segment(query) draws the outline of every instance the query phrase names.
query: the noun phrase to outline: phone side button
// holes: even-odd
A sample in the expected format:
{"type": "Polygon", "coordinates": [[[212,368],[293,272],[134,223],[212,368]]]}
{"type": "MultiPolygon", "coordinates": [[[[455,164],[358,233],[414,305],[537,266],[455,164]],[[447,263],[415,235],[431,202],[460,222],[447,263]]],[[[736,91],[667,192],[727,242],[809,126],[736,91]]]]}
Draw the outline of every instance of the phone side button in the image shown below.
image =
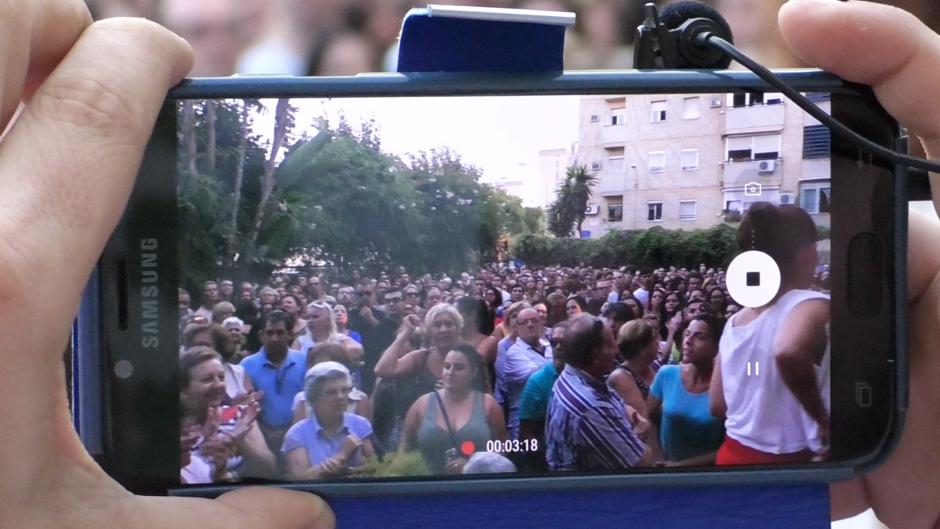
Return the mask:
{"type": "Polygon", "coordinates": [[[865,382],[855,382],[855,399],[858,406],[862,408],[870,408],[872,405],[872,389],[871,385],[865,382]]]}
{"type": "Polygon", "coordinates": [[[854,316],[860,319],[870,319],[879,315],[882,307],[884,276],[884,255],[883,246],[875,235],[871,233],[863,233],[854,237],[849,244],[848,257],[848,295],[849,309],[854,316]]]}

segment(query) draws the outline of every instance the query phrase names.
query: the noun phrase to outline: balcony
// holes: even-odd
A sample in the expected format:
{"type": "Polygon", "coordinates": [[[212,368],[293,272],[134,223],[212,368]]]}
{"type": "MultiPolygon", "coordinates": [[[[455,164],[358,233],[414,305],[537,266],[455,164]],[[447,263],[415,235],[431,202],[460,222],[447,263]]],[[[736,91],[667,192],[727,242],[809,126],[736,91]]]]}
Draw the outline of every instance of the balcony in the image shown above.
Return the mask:
{"type": "Polygon", "coordinates": [[[611,125],[607,124],[601,127],[600,141],[603,146],[619,145],[623,145],[627,142],[629,129],[626,125],[611,125]]]}
{"type": "Polygon", "coordinates": [[[627,174],[623,173],[602,173],[597,183],[592,189],[593,196],[620,196],[629,188],[628,185],[632,185],[632,181],[627,183],[627,174]]]}
{"type": "Polygon", "coordinates": [[[782,180],[782,159],[772,159],[768,160],[756,160],[729,162],[723,162],[723,177],[722,181],[724,187],[741,187],[750,182],[756,182],[762,185],[779,185],[782,180]]]}
{"type": "Polygon", "coordinates": [[[729,108],[725,109],[725,118],[723,134],[749,134],[778,131],[784,129],[786,104],[772,104],[766,105],[760,104],[747,107],[729,108]]]}

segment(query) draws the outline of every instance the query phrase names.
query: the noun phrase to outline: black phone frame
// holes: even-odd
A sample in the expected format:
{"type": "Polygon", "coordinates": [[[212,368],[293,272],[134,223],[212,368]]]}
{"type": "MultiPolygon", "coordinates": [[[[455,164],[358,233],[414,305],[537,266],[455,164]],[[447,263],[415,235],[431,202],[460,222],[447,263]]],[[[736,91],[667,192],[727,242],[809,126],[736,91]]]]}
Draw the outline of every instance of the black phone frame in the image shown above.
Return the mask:
{"type": "MultiPolygon", "coordinates": [[[[243,77],[186,80],[171,91],[158,121],[125,215],[102,256],[98,273],[100,289],[87,293],[101,308],[93,314],[83,313],[85,325],[100,331],[100,343],[83,347],[84,355],[95,355],[101,395],[85,395],[83,403],[101,408],[83,413],[90,420],[100,419],[102,451],[98,459],[126,486],[136,492],[213,496],[233,486],[178,486],[178,378],[174,367],[177,357],[177,272],[175,221],[176,100],[218,98],[332,97],[575,94],[701,93],[774,91],[753,74],[739,71],[628,71],[616,72],[568,72],[561,74],[495,74],[453,73],[384,74],[329,78],[243,77]],[[115,374],[116,364],[129,361],[135,375],[122,379],[115,374]],[[155,296],[144,282],[144,274],[152,270],[159,278],[155,296]]],[[[869,377],[880,369],[880,381],[872,385],[879,405],[851,416],[833,414],[833,433],[850,423],[866,424],[864,414],[879,414],[878,426],[865,437],[869,449],[844,460],[799,467],[786,466],[594,475],[573,474],[504,478],[422,479],[281,483],[277,485],[339,496],[509,491],[636,486],[817,482],[844,479],[878,465],[898,442],[907,404],[906,308],[907,200],[906,169],[875,160],[834,136],[832,182],[836,194],[836,170],[854,173],[854,181],[842,189],[866,186],[865,201],[838,199],[832,207],[876,234],[884,249],[881,327],[869,320],[860,322],[844,335],[856,341],[852,344],[883,354],[866,357],[869,377]]],[[[832,115],[883,146],[907,150],[904,133],[879,105],[867,87],[852,84],[818,70],[780,70],[775,73],[800,91],[833,93],[832,115]]],[[[832,395],[843,395],[847,388],[832,378],[832,395]]],[[[833,319],[837,318],[837,295],[833,289],[833,319]]]]}

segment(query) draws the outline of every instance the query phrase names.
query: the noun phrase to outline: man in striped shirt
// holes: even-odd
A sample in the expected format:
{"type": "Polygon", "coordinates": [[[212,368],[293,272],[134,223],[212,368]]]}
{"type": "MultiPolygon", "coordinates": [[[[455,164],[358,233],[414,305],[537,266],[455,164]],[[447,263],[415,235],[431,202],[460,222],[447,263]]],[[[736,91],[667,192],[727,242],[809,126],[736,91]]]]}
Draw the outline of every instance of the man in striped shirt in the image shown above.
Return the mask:
{"type": "Polygon", "coordinates": [[[546,431],[546,458],[550,470],[620,470],[652,464],[652,452],[635,433],[627,414],[626,405],[616,392],[609,390],[603,379],[615,367],[617,347],[610,329],[600,320],[585,314],[571,320],[563,342],[563,350],[567,364],[555,384],[547,412],[546,431]]]}

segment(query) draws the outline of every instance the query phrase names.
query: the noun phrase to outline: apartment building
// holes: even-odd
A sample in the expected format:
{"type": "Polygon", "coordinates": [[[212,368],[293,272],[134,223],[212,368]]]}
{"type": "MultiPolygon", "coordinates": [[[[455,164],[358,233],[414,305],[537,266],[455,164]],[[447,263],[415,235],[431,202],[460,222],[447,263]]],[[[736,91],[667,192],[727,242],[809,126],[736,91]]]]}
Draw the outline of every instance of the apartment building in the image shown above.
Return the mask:
{"type": "MultiPolygon", "coordinates": [[[[582,237],[599,237],[613,229],[646,229],[657,225],[669,229],[701,229],[724,222],[735,223],[752,202],[765,201],[781,204],[798,204],[812,214],[818,225],[829,226],[830,135],[827,129],[779,94],[742,93],[738,94],[689,94],[606,96],[586,96],[581,100],[578,145],[574,161],[599,178],[588,202],[582,237]]],[[[828,111],[828,94],[810,94],[811,98],[828,111]]]]}

